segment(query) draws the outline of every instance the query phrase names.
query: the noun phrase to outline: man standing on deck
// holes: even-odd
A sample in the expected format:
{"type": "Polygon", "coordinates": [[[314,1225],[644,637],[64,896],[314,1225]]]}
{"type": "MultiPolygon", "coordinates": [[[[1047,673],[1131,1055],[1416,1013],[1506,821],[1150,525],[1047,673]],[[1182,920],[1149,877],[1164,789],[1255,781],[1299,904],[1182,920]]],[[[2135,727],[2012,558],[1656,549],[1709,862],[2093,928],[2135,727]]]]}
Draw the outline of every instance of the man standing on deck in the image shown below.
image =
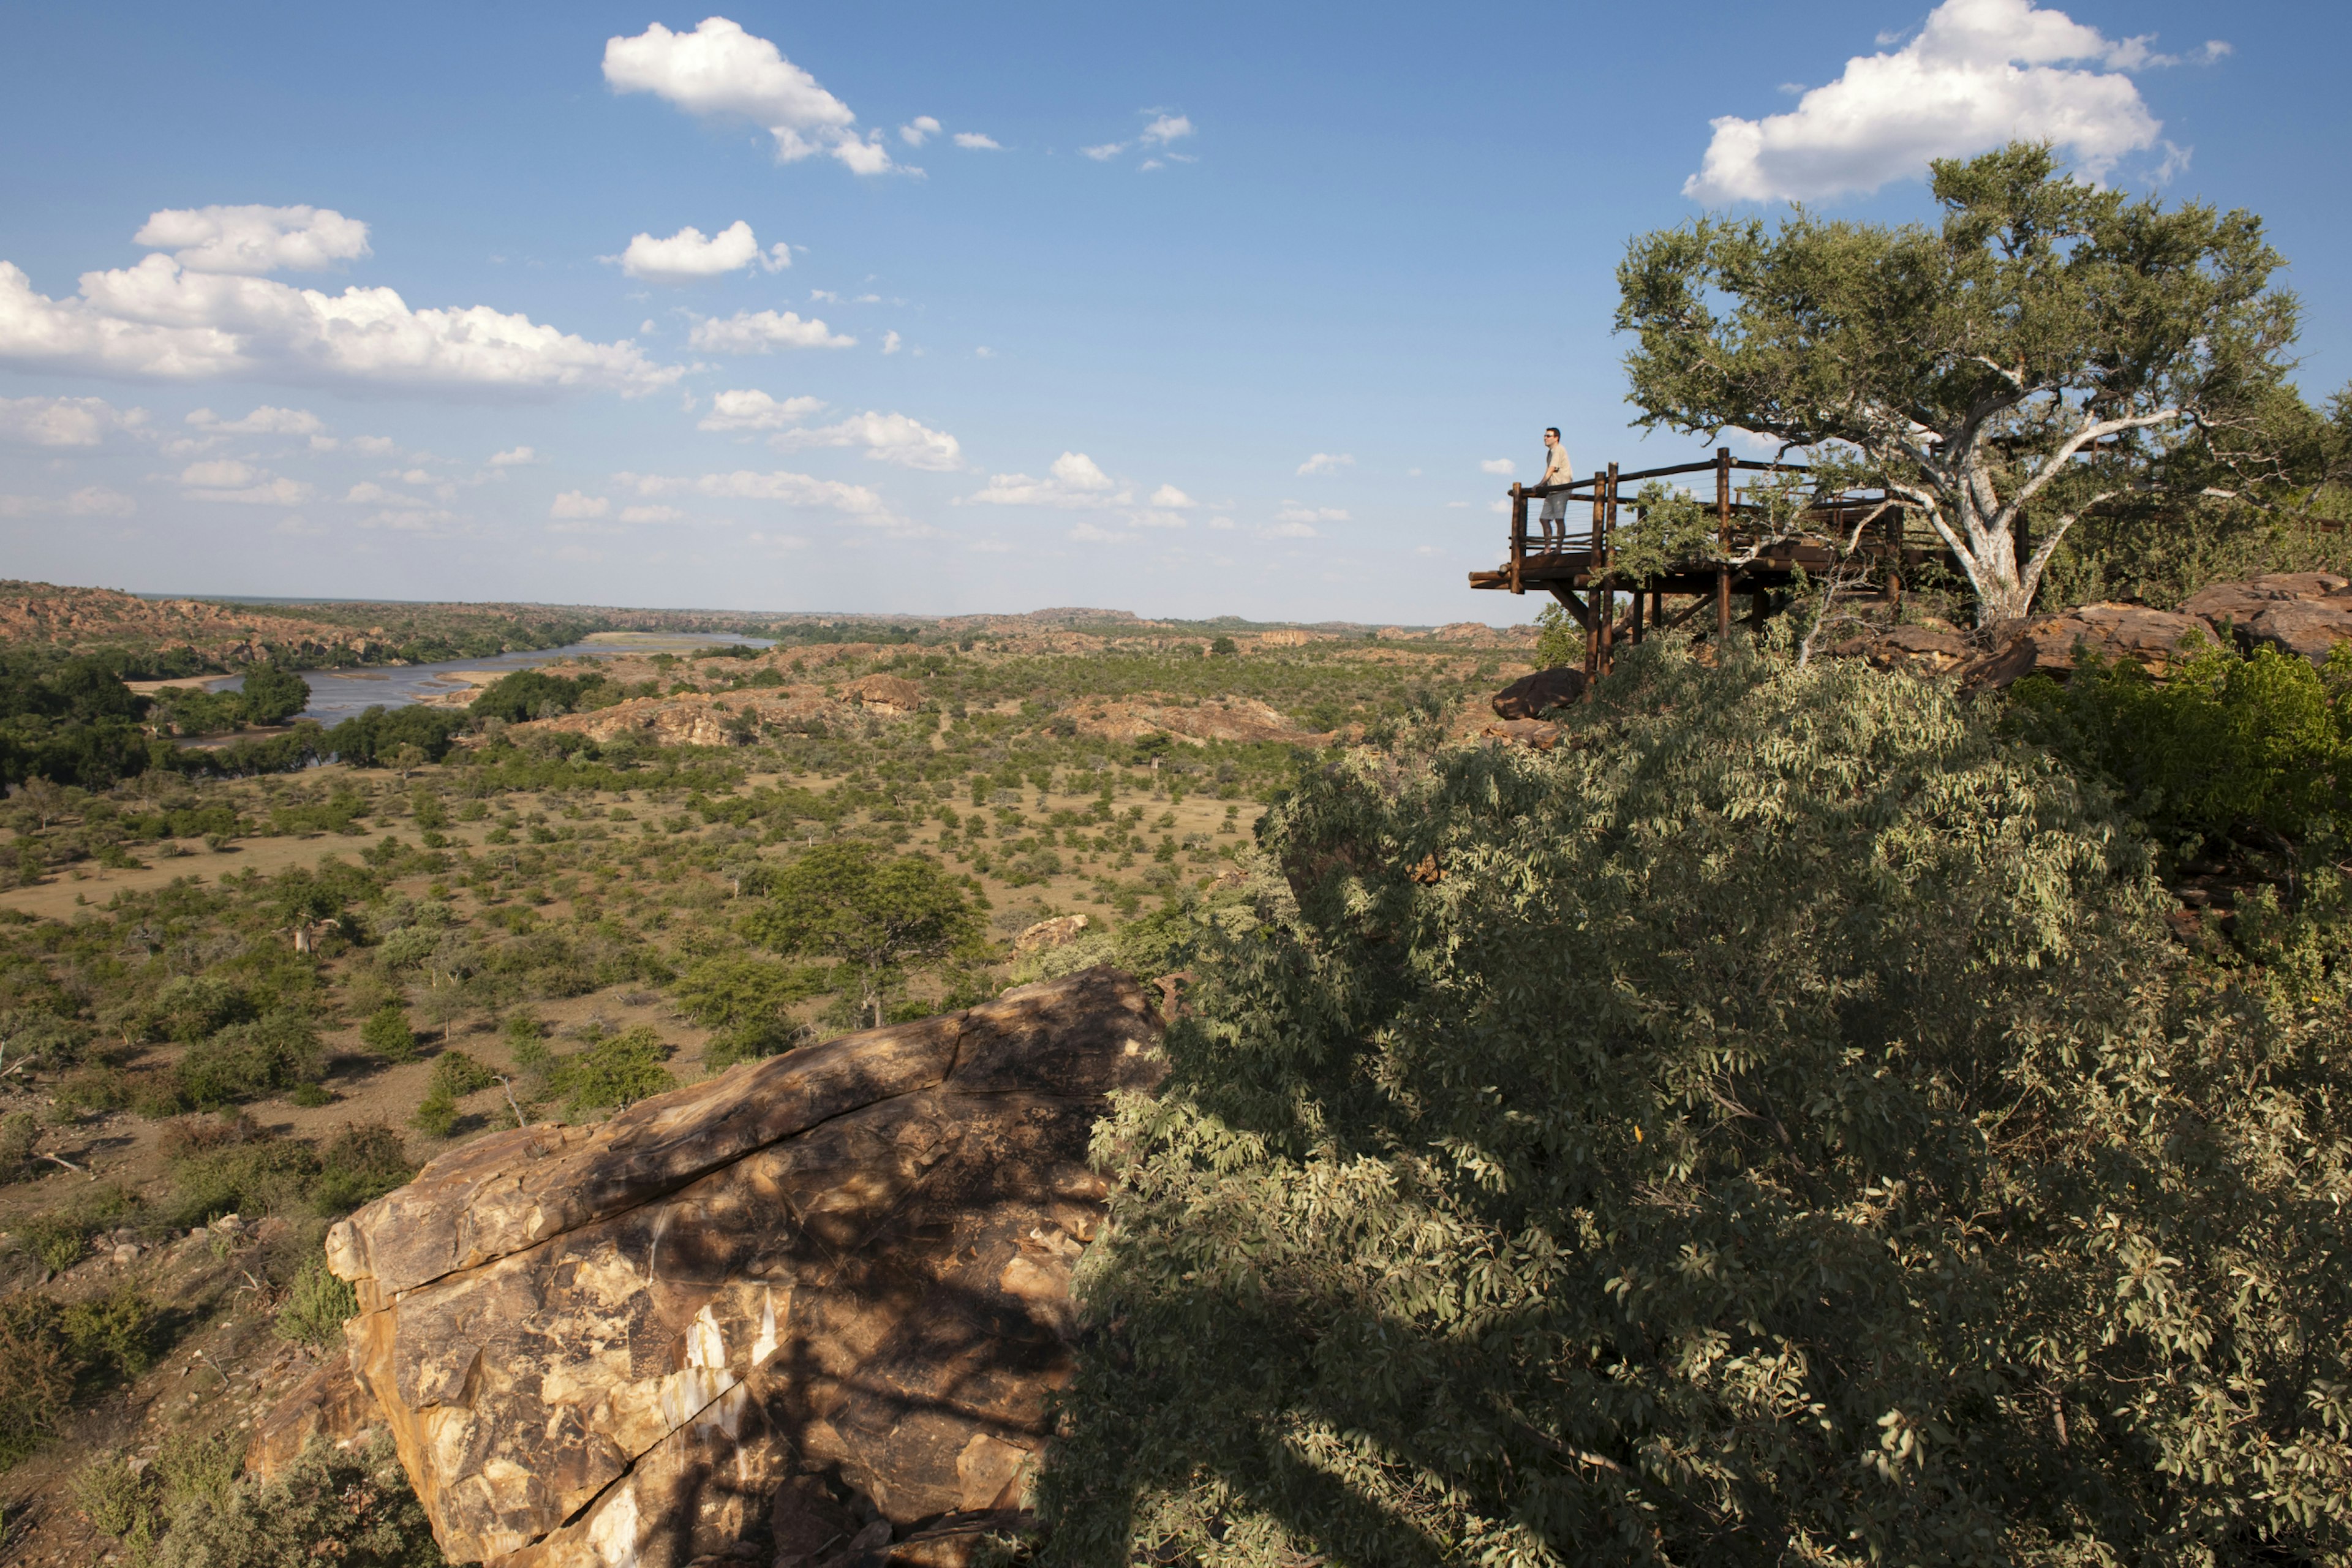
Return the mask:
{"type": "MultiPolygon", "coordinates": [[[[1565,487],[1573,481],[1573,470],[1559,427],[1547,427],[1544,437],[1548,459],[1539,485],[1565,487]]],[[[1545,496],[1539,520],[1546,544],[1553,544],[1564,537],[1568,498],[1563,488],[1560,491],[1545,496]]]]}

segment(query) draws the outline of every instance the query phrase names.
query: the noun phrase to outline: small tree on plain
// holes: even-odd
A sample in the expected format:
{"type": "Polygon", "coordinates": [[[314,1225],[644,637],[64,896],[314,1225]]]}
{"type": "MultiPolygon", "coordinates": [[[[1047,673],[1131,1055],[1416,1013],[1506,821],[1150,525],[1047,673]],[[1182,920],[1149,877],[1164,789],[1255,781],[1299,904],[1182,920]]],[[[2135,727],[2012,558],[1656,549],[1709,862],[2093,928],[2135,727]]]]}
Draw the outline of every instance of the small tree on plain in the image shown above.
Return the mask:
{"type": "Polygon", "coordinates": [[[814,955],[836,958],[856,981],[862,1004],[878,1028],[884,1020],[884,997],[893,976],[905,971],[932,966],[981,942],[979,917],[961,887],[936,861],[919,854],[887,859],[869,844],[842,843],[816,847],[777,875],[770,899],[745,920],[746,934],[785,955],[814,955]]]}
{"type": "Polygon", "coordinates": [[[1643,425],[1710,433],[1735,426],[1797,447],[1843,447],[1924,514],[1970,578],[1983,625],[2025,615],[2053,551],[2084,514],[2178,483],[2189,496],[2211,489],[2213,458],[2243,472],[2260,466],[2250,439],[2279,390],[2297,321],[2294,299],[2269,283],[2281,261],[2253,215],[2188,203],[2171,210],[2072,179],[2044,147],[2020,143],[1970,161],[1936,161],[1931,184],[1944,215],[1940,229],[1823,221],[1801,209],[1780,226],[1714,217],[1635,237],[1620,269],[1619,328],[1640,335],[1627,365],[1643,425]],[[2037,536],[2029,554],[2019,551],[2019,529],[2031,520],[2037,536]]]}

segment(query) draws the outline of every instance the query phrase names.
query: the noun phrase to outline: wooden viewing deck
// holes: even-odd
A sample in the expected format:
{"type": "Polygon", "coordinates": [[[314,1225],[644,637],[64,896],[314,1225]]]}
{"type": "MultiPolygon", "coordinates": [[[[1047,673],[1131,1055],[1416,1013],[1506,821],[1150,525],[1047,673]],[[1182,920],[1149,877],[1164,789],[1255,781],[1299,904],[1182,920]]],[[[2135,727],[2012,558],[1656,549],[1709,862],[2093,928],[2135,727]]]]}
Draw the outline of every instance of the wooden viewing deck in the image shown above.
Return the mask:
{"type": "Polygon", "coordinates": [[[1551,594],[1586,631],[1588,673],[1606,671],[1615,640],[1641,641],[1649,631],[1682,627],[1713,606],[1716,637],[1730,636],[1733,595],[1748,595],[1751,624],[1759,625],[1772,610],[1772,595],[1788,590],[1801,571],[1818,577],[1843,563],[1865,564],[1885,595],[1899,598],[1905,574],[1932,561],[1958,569],[1941,540],[1906,538],[1909,504],[1877,492],[1847,492],[1810,500],[1790,526],[1770,527],[1767,506],[1738,494],[1737,473],[1803,474],[1805,466],[1737,459],[1721,447],[1710,460],[1622,474],[1616,464],[1568,485],[1510,486],[1509,559],[1497,570],[1469,574],[1472,588],[1523,594],[1531,588],[1551,594]],[[1650,480],[1713,473],[1717,536],[1712,548],[1638,577],[1620,561],[1621,509],[1640,513],[1623,488],[1650,480]],[[1585,503],[1547,534],[1539,521],[1531,536],[1529,503],[1555,494],[1585,503]],[[1630,596],[1630,608],[1619,614],[1620,596],[1630,596]],[[1689,601],[1669,610],[1669,597],[1689,601]],[[1589,508],[1589,524],[1573,515],[1589,508]]]}

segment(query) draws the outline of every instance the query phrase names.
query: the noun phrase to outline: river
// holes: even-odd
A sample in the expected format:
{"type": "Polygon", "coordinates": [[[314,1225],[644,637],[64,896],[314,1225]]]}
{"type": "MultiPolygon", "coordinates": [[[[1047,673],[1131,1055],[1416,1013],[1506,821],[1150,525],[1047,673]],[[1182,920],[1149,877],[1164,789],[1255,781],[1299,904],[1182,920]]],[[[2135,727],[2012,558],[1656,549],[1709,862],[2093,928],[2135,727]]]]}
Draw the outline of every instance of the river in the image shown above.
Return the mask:
{"type": "MultiPolygon", "coordinates": [[[[706,647],[732,646],[772,647],[768,639],[710,635],[615,632],[593,634],[583,641],[549,649],[513,652],[482,658],[404,666],[381,666],[300,672],[310,689],[310,700],[300,717],[331,724],[374,706],[392,708],[414,704],[420,697],[462,689],[470,683],[452,679],[456,671],[511,671],[530,668],[573,655],[669,652],[684,655],[706,647]]],[[[242,676],[201,682],[215,689],[238,689],[242,676]]]]}

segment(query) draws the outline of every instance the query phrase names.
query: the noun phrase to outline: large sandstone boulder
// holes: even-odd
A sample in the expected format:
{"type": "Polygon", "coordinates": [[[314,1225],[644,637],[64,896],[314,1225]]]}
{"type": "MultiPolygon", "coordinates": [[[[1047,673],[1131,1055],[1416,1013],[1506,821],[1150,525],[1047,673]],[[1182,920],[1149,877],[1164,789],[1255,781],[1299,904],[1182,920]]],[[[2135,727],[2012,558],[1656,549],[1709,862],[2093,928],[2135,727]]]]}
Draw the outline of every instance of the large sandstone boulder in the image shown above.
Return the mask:
{"type": "Polygon", "coordinates": [[[362,1446],[382,1418],[373,1400],[357,1380],[349,1354],[331,1353],[257,1422],[245,1457],[246,1468],[265,1481],[273,1479],[293,1463],[314,1438],[345,1449],[362,1446]]]}
{"type": "Polygon", "coordinates": [[[2331,573],[2262,574],[2244,582],[2211,584],[2183,603],[2182,608],[2217,624],[2227,622],[2247,651],[2264,646],[2323,664],[2337,643],[2352,640],[2352,583],[2331,573]]]}
{"type": "Polygon", "coordinates": [[[1589,682],[1584,672],[1570,666],[1541,669],[1511,683],[1491,699],[1492,708],[1498,719],[1507,721],[1537,720],[1553,709],[1573,705],[1583,698],[1589,682]]]}
{"type": "Polygon", "coordinates": [[[675,1568],[722,1552],[763,1556],[774,1542],[836,1537],[854,1520],[859,1551],[877,1563],[884,1542],[919,1537],[925,1559],[971,1539],[972,1520],[1016,1507],[1028,1465],[1045,1437],[1047,1397],[1070,1375],[1070,1268],[1099,1227],[1106,1185],[1087,1165],[1087,1140],[1108,1091],[1157,1082],[1160,1021],[1144,991],[1126,976],[1100,968],[1009,993],[982,1007],[804,1047],[647,1100],[595,1127],[536,1126],[488,1136],[455,1150],[330,1233],[329,1266],[357,1288],[362,1310],[347,1327],[357,1373],[381,1408],[446,1554],[508,1568],[675,1568]]]}
{"type": "Polygon", "coordinates": [[[2000,689],[2029,674],[2049,673],[2062,678],[2073,673],[2081,652],[2092,653],[2110,663],[2131,661],[2154,675],[2164,675],[2186,660],[2196,643],[2218,638],[2213,627],[2199,616],[2121,604],[2097,603],[2000,625],[1989,630],[1990,648],[1959,670],[1963,685],[1971,689],[2000,689]]]}
{"type": "Polygon", "coordinates": [[[921,687],[908,679],[885,674],[874,674],[850,681],[843,688],[845,698],[866,708],[901,715],[915,713],[923,705],[924,694],[921,687]]]}
{"type": "Polygon", "coordinates": [[[1876,668],[1931,675],[1947,674],[1968,661],[1974,650],[1966,634],[1947,626],[1905,624],[1874,628],[1838,643],[1832,651],[1844,657],[1860,657],[1876,668]]]}

